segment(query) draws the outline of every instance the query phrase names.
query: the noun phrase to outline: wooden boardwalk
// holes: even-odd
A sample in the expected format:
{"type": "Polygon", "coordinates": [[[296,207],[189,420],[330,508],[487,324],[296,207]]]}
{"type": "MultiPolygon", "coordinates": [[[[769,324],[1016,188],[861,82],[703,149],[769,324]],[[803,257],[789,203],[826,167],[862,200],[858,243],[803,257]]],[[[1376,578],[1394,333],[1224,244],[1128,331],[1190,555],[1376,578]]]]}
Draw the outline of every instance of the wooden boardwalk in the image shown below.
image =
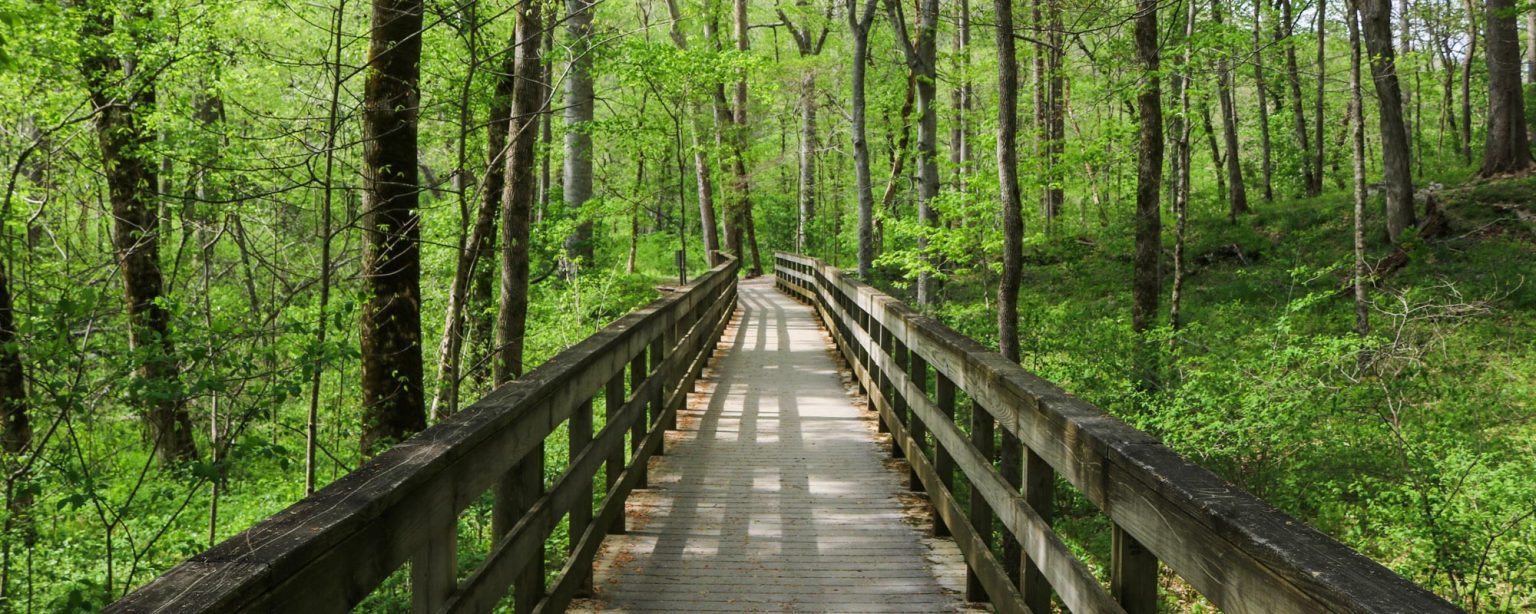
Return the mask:
{"type": "Polygon", "coordinates": [[[669,434],[666,455],[652,460],[649,489],[636,491],[628,502],[629,532],[606,538],[596,563],[594,599],[577,602],[571,610],[617,612],[968,612],[963,596],[965,567],[955,544],[928,536],[925,503],[905,490],[903,469],[892,464],[875,431],[874,414],[853,398],[833,361],[830,342],[811,309],[775,291],[771,276],[741,282],[738,318],[722,340],[717,361],[679,416],[678,431],[669,434]]]}

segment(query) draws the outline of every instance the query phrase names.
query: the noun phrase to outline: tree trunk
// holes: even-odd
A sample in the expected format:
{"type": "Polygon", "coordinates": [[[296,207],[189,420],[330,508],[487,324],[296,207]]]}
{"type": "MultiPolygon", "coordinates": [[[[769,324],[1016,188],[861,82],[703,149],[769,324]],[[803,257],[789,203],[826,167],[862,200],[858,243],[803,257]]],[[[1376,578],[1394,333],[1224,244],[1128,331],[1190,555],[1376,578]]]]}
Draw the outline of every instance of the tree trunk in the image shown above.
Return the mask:
{"type": "MultiPolygon", "coordinates": [[[[940,189],[937,162],[936,59],[938,0],[920,0],[916,28],[916,39],[912,41],[902,17],[898,2],[888,2],[892,23],[898,36],[898,44],[916,81],[918,121],[918,222],[922,228],[937,226],[937,213],[932,204],[940,189]]],[[[917,247],[927,264],[918,274],[916,293],[917,304],[926,306],[936,303],[934,283],[931,274],[927,269],[933,265],[928,254],[928,239],[924,236],[918,236],[917,247]]]]}
{"type": "Polygon", "coordinates": [[[374,0],[369,55],[373,60],[365,88],[363,129],[364,153],[363,229],[365,236],[365,253],[362,272],[369,294],[363,310],[361,342],[364,421],[361,445],[365,454],[375,454],[425,427],[421,347],[419,227],[417,161],[417,127],[423,6],[420,0],[374,0]]]}
{"type": "Polygon", "coordinates": [[[1226,172],[1224,166],[1224,159],[1221,155],[1214,126],[1211,117],[1208,99],[1203,98],[1200,107],[1202,126],[1204,130],[1213,167],[1213,172],[1217,185],[1218,201],[1227,201],[1226,172]]]}
{"type": "MultiPolygon", "coordinates": [[[[1175,240],[1173,252],[1173,265],[1172,288],[1170,298],[1170,327],[1176,332],[1182,327],[1181,307],[1184,277],[1184,260],[1188,201],[1191,187],[1191,143],[1192,121],[1190,117],[1190,87],[1192,83],[1192,45],[1185,44],[1182,60],[1182,66],[1175,82],[1180,113],[1175,140],[1175,157],[1179,169],[1174,178],[1175,185],[1172,209],[1175,216],[1175,240]]],[[[1184,41],[1192,41],[1194,33],[1194,25],[1197,14],[1196,4],[1190,1],[1186,6],[1183,28],[1184,41]]],[[[1304,152],[1306,135],[1303,121],[1301,133],[1304,152]]],[[[1177,335],[1170,339],[1170,346],[1177,344],[1177,335]]],[[[1296,106],[1300,117],[1299,102],[1296,106]]],[[[1290,0],[1285,0],[1287,8],[1290,0]]]]}
{"type": "MultiPolygon", "coordinates": [[[[155,163],[147,158],[155,138],[146,120],[155,112],[155,84],[142,77],[154,71],[129,69],[140,60],[135,57],[115,57],[106,39],[115,33],[115,9],[88,5],[83,35],[98,44],[87,45],[81,61],[88,89],[97,111],[96,128],[113,217],[113,247],[124,280],[125,300],[129,321],[129,344],[135,355],[135,375],[144,385],[130,387],[133,402],[143,410],[146,433],[160,460],[167,463],[191,460],[197,456],[191,421],[185,406],[177,359],[171,334],[171,314],[163,305],[163,278],[159,260],[158,176],[155,163]]],[[[136,50],[149,43],[136,27],[126,37],[136,50]]],[[[131,16],[133,23],[150,17],[137,12],[131,16]]]]}
{"type": "Polygon", "coordinates": [[[571,58],[566,83],[564,121],[566,130],[564,139],[563,192],[566,204],[579,219],[573,235],[567,239],[566,249],[567,257],[590,264],[593,257],[592,232],[592,220],[580,210],[592,196],[593,172],[591,156],[592,142],[589,128],[594,112],[594,98],[590,48],[594,0],[566,0],[568,16],[566,22],[571,58]]]}
{"type": "MultiPolygon", "coordinates": [[[[1527,42],[1525,50],[1525,59],[1527,66],[1527,97],[1536,97],[1536,7],[1526,13],[1526,26],[1527,42]]],[[[1530,113],[1527,117],[1528,124],[1528,138],[1536,140],[1536,113],[1530,113]]]]}
{"type": "Polygon", "coordinates": [[[541,72],[541,2],[519,4],[516,26],[516,51],[513,74],[514,82],[507,141],[512,144],[506,157],[505,180],[501,211],[501,252],[500,301],[497,320],[497,355],[494,372],[495,384],[499,386],[522,375],[528,301],[530,220],[535,188],[532,174],[536,132],[533,126],[542,105],[543,86],[536,79],[541,72]]]}
{"type": "Polygon", "coordinates": [[[1365,278],[1367,271],[1365,258],[1364,219],[1366,194],[1365,169],[1365,149],[1359,28],[1356,15],[1355,0],[1348,0],[1350,4],[1347,11],[1350,53],[1349,92],[1349,107],[1353,168],[1353,245],[1354,249],[1353,288],[1355,304],[1355,328],[1358,335],[1365,336],[1369,331],[1368,308],[1366,299],[1365,278]]]}
{"type": "Polygon", "coordinates": [[[1371,69],[1379,103],[1379,119],[1382,143],[1383,177],[1386,196],[1387,228],[1390,240],[1395,243],[1400,240],[1402,234],[1415,225],[1415,218],[1408,135],[1403,117],[1402,96],[1396,73],[1396,65],[1391,28],[1391,0],[1359,0],[1358,5],[1359,17],[1363,23],[1364,42],[1369,53],[1371,69]]]}
{"type": "MultiPolygon", "coordinates": [[[[1137,58],[1141,66],[1142,79],[1137,97],[1140,141],[1139,145],[1136,202],[1132,318],[1133,330],[1140,335],[1149,331],[1158,313],[1160,286],[1161,223],[1159,202],[1164,159],[1164,140],[1159,72],[1160,62],[1158,43],[1157,0],[1138,0],[1134,28],[1137,58]]],[[[1144,339],[1137,351],[1137,377],[1143,389],[1153,389],[1157,386],[1156,359],[1144,339]]]]}
{"type": "Polygon", "coordinates": [[[1065,87],[1063,74],[1065,35],[1062,23],[1060,0],[1047,0],[1047,11],[1049,23],[1047,58],[1048,85],[1046,91],[1047,112],[1045,117],[1046,125],[1045,162],[1047,181],[1043,194],[1043,204],[1044,216],[1049,226],[1059,214],[1064,201],[1064,190],[1062,184],[1061,162],[1064,152],[1065,87]]]}
{"type": "Polygon", "coordinates": [[[1262,164],[1262,198],[1267,203],[1273,201],[1272,173],[1272,151],[1269,122],[1268,99],[1263,60],[1263,48],[1261,44],[1261,37],[1263,17],[1263,3],[1256,0],[1254,6],[1253,63],[1255,78],[1258,115],[1260,129],[1262,164]]]}
{"type": "Polygon", "coordinates": [[[999,285],[997,323],[999,352],[1014,363],[1020,360],[1018,321],[1018,296],[1021,283],[1023,223],[1019,192],[1017,160],[1017,108],[1018,72],[1013,33],[1012,0],[995,0],[995,17],[998,29],[996,39],[998,66],[998,106],[997,161],[1003,237],[1002,273],[999,285]]]}
{"type": "Polygon", "coordinates": [[[850,128],[854,159],[858,205],[858,274],[861,279],[869,280],[874,256],[873,207],[869,150],[866,133],[865,77],[868,51],[869,33],[878,8],[878,0],[866,0],[862,13],[857,13],[853,0],[849,0],[847,8],[849,24],[853,37],[853,46],[851,84],[851,123],[850,128]]]}
{"type": "MultiPolygon", "coordinates": [[[[748,277],[760,276],[763,271],[752,218],[753,214],[750,193],[750,181],[745,162],[749,141],[747,118],[748,92],[746,79],[744,73],[736,83],[733,102],[734,112],[733,120],[736,149],[733,165],[736,206],[731,215],[737,219],[736,232],[746,231],[746,240],[751,253],[752,263],[748,277]]],[[[735,0],[733,7],[733,28],[737,51],[744,56],[750,49],[749,27],[747,19],[747,0],[735,0]]],[[[740,241],[738,235],[737,258],[744,258],[740,241]]]]}
{"type": "Polygon", "coordinates": [[[970,23],[969,0],[959,0],[956,7],[958,26],[952,50],[961,64],[960,79],[951,90],[951,104],[954,117],[950,130],[950,158],[954,189],[962,193],[966,192],[968,167],[972,158],[967,132],[968,126],[968,112],[972,105],[973,92],[968,73],[969,60],[968,51],[970,40],[970,23]]]}
{"type": "MultiPolygon", "coordinates": [[[[1227,178],[1229,186],[1229,217],[1235,221],[1237,216],[1248,213],[1251,209],[1248,205],[1239,149],[1238,124],[1233,93],[1233,79],[1227,47],[1223,45],[1217,55],[1218,99],[1223,127],[1227,178]]],[[[1224,21],[1224,7],[1219,0],[1212,0],[1213,19],[1220,30],[1224,21]]]]}
{"type": "MultiPolygon", "coordinates": [[[[720,250],[711,167],[704,145],[703,129],[696,120],[692,124],[692,144],[694,152],[694,164],[700,214],[701,233],[707,262],[712,266],[719,263],[720,250]]],[[[666,4],[671,22],[669,34],[678,49],[686,51],[688,47],[686,38],[681,29],[682,17],[675,0],[668,0],[666,4]]],[[[696,104],[690,104],[690,109],[696,113],[698,109],[696,104]]]]}
{"type": "Polygon", "coordinates": [[[1326,0],[1318,0],[1315,17],[1317,43],[1316,48],[1316,92],[1313,121],[1315,133],[1314,177],[1320,195],[1324,178],[1323,170],[1326,156],[1325,145],[1325,88],[1327,80],[1326,49],[1326,0]]]}
{"type": "Polygon", "coordinates": [[[18,455],[28,450],[32,442],[32,432],[28,410],[25,386],[26,382],[17,337],[13,299],[10,290],[11,281],[5,269],[0,267],[0,449],[11,455],[18,455]]]}
{"type": "Polygon", "coordinates": [[[808,236],[814,216],[815,202],[815,158],[816,124],[815,79],[813,72],[808,71],[802,76],[800,96],[801,113],[799,161],[798,195],[799,223],[797,228],[796,249],[801,253],[808,253],[809,247],[808,236]]]}
{"type": "MultiPolygon", "coordinates": [[[[1479,31],[1477,20],[1478,10],[1473,0],[1464,0],[1467,22],[1467,46],[1463,59],[1461,83],[1461,151],[1463,162],[1470,164],[1472,160],[1471,86],[1472,64],[1477,54],[1479,31]]],[[[1366,31],[1368,49],[1370,42],[1370,26],[1367,22],[1366,31]]],[[[1376,58],[1372,57],[1373,71],[1376,58]]]]}
{"type": "Polygon", "coordinates": [[[1320,194],[1322,187],[1320,178],[1316,173],[1315,151],[1311,148],[1305,110],[1300,85],[1300,75],[1294,41],[1294,21],[1292,0],[1280,0],[1282,25],[1277,30],[1277,38],[1283,34],[1284,40],[1282,47],[1285,61],[1288,90],[1294,125],[1294,133],[1301,158],[1301,168],[1304,190],[1307,196],[1316,196],[1320,194]]]}
{"type": "Polygon", "coordinates": [[[1526,121],[1520,70],[1520,48],[1513,0],[1486,0],[1486,39],[1485,44],[1489,77],[1489,105],[1482,165],[1479,174],[1485,177],[1528,170],[1533,163],[1526,121]]]}

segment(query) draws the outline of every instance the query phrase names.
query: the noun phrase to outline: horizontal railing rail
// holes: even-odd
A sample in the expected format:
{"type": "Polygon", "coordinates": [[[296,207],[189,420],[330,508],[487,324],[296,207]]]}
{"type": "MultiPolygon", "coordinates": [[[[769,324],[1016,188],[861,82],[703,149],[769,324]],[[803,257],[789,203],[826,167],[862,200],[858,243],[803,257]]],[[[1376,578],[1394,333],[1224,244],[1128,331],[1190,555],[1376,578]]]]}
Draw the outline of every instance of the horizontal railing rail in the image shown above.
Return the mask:
{"type": "Polygon", "coordinates": [[[405,441],[305,499],[183,563],[108,608],[108,612],[333,612],[350,610],[409,560],[413,611],[488,612],[512,591],[516,612],[562,612],[574,597],[591,589],[592,561],[605,534],[624,532],[624,502],[631,489],[645,486],[647,459],[662,452],[666,429],[675,427],[675,415],[702,372],[735,308],[738,263],[729,259],[695,281],[626,316],[450,418],[405,441]],[[492,515],[494,542],[486,559],[461,582],[457,580],[458,520],[461,513],[489,490],[494,492],[492,515]],[[544,489],[544,441],[564,423],[568,428],[569,464],[548,490],[544,489]],[[545,585],[544,543],[567,517],[571,546],[555,582],[545,585]],[[606,425],[594,434],[593,401],[602,396],[606,425]],[[605,471],[602,496],[593,500],[598,470],[605,471]]]}
{"type": "Polygon", "coordinates": [[[1156,612],[1160,562],[1221,609],[1236,612],[1456,612],[1448,602],[1182,457],[1154,439],[903,303],[816,259],[781,253],[775,255],[776,284],[781,290],[813,305],[892,438],[892,453],[908,459],[913,489],[927,492],[934,511],[936,534],[952,534],[968,565],[968,597],[991,600],[997,612],[1051,612],[1052,596],[1072,612],[1156,612]],[[1051,527],[1057,475],[1103,512],[1113,526],[1107,588],[1051,527]],[[956,471],[969,483],[969,500],[964,507],[954,493],[956,471]],[[1002,528],[1001,558],[994,552],[994,519],[1002,528]],[[955,419],[969,413],[969,433],[955,419]],[[970,399],[968,411],[956,401],[962,392],[970,399]]]}

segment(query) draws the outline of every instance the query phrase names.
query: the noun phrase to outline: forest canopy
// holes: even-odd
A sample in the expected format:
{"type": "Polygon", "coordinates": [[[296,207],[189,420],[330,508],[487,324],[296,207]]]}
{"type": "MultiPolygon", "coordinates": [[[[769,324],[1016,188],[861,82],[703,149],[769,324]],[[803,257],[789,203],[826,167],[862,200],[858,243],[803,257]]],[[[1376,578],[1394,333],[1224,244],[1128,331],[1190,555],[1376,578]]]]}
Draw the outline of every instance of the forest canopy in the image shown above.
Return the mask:
{"type": "MultiPolygon", "coordinates": [[[[1511,0],[755,0],[0,0],[0,463],[6,491],[0,534],[0,610],[94,611],[321,487],[730,255],[748,276],[771,274],[773,251],[800,252],[845,269],[1164,441],[1182,454],[1471,612],[1536,610],[1536,279],[1536,161],[1536,6],[1511,0]]],[[[1107,521],[1080,497],[1060,496],[1054,522],[1084,560],[1107,562],[1107,521]]],[[[1176,587],[1162,592],[1168,609],[1201,611],[1200,597],[1176,587]]],[[[459,520],[465,535],[491,531],[487,501],[459,520]]],[[[387,585],[363,609],[403,608],[403,586],[387,585]]],[[[487,540],[463,540],[461,561],[485,556],[487,540]]]]}

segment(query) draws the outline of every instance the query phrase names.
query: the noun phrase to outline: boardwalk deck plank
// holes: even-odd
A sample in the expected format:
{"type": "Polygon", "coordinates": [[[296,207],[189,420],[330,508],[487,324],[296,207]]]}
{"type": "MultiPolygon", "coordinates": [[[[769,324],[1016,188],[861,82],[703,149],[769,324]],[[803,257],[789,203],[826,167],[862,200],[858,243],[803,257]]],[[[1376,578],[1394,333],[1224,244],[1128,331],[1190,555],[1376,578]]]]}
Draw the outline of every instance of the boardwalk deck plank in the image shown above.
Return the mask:
{"type": "Polygon", "coordinates": [[[652,461],[649,489],[632,494],[628,511],[630,531],[608,537],[597,560],[595,599],[577,603],[573,610],[624,612],[742,611],[939,612],[970,611],[963,598],[964,562],[953,542],[927,536],[922,503],[904,492],[904,475],[886,461],[870,412],[850,397],[812,310],[775,291],[770,277],[741,282],[739,319],[722,340],[720,357],[681,416],[666,455],[652,461]]]}

